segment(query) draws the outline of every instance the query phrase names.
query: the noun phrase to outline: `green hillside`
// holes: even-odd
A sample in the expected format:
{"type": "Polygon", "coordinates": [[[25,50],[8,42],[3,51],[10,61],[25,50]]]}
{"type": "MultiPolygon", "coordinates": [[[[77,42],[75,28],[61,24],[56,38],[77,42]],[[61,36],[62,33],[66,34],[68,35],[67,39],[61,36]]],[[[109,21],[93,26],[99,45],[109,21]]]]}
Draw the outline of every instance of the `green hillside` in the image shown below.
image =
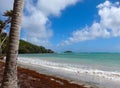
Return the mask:
{"type": "Polygon", "coordinates": [[[52,50],[48,49],[46,49],[46,48],[42,46],[38,46],[30,43],[23,40],[20,40],[19,51],[19,53],[54,53],[52,50]]]}
{"type": "MultiPolygon", "coordinates": [[[[46,49],[46,48],[42,46],[38,46],[30,43],[23,40],[20,40],[19,51],[19,53],[53,53],[55,52],[50,49],[46,49]]],[[[6,47],[3,47],[2,51],[3,49],[3,53],[6,53],[7,49],[6,47]]],[[[8,43],[6,41],[4,45],[6,46],[8,43]]]]}

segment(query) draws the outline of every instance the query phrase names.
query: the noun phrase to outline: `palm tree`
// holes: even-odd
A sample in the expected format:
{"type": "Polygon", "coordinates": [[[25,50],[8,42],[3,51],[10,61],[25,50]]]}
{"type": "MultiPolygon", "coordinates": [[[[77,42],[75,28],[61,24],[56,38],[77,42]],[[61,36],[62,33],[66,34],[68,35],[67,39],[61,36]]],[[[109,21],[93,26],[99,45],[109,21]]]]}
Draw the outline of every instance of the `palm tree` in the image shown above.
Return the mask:
{"type": "Polygon", "coordinates": [[[7,21],[6,19],[5,22],[1,20],[0,21],[0,35],[2,33],[5,28],[6,28],[9,23],[11,23],[12,16],[13,14],[13,10],[9,10],[9,11],[4,12],[3,16],[7,17],[7,21]]]}
{"type": "Polygon", "coordinates": [[[0,35],[2,33],[4,28],[5,28],[5,22],[1,20],[0,21],[0,35]]]}
{"type": "Polygon", "coordinates": [[[3,40],[3,42],[1,38],[3,38],[1,35],[4,34],[3,32],[7,27],[9,24],[10,23],[11,23],[12,16],[13,14],[13,10],[9,10],[9,11],[4,12],[3,16],[7,17],[7,20],[4,21],[0,20],[0,51],[0,56],[2,56],[2,46],[7,37],[7,35],[6,35],[3,40]]]}
{"type": "Polygon", "coordinates": [[[4,43],[6,40],[8,36],[7,37],[7,33],[3,32],[2,32],[0,36],[0,56],[2,56],[2,46],[5,45],[4,43]]]}
{"type": "Polygon", "coordinates": [[[14,4],[13,13],[11,24],[9,39],[9,43],[8,54],[7,52],[5,67],[3,79],[2,83],[1,88],[18,88],[17,83],[17,58],[18,54],[19,40],[21,25],[22,13],[24,4],[24,0],[14,0],[14,4]]]}
{"type": "Polygon", "coordinates": [[[1,39],[0,43],[0,47],[1,47],[6,44],[4,44],[4,43],[8,37],[7,33],[5,32],[3,32],[0,36],[0,41],[1,39]]]}
{"type": "Polygon", "coordinates": [[[11,23],[12,16],[13,14],[13,10],[6,10],[8,11],[4,12],[3,16],[8,17],[8,18],[5,22],[6,24],[11,23]]]}
{"type": "Polygon", "coordinates": [[[5,24],[1,19],[0,21],[0,57],[2,54],[2,48],[1,46],[2,42],[2,38],[1,40],[2,37],[1,36],[3,29],[5,25],[5,24]]]}

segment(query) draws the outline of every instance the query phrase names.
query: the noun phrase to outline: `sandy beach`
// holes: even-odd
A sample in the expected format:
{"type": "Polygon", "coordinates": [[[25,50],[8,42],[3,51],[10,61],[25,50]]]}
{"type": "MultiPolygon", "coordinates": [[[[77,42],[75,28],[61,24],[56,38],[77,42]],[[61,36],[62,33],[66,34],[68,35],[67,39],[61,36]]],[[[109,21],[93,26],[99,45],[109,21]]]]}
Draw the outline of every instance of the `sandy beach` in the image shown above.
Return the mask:
{"type": "MultiPolygon", "coordinates": [[[[44,74],[41,74],[33,70],[28,69],[24,68],[23,67],[24,66],[18,67],[18,84],[20,88],[88,88],[83,85],[79,85],[71,82],[67,80],[52,76],[44,74]]],[[[3,71],[4,67],[4,63],[0,61],[0,84],[2,80],[3,71]]],[[[88,87],[91,88],[93,87],[88,87]]]]}

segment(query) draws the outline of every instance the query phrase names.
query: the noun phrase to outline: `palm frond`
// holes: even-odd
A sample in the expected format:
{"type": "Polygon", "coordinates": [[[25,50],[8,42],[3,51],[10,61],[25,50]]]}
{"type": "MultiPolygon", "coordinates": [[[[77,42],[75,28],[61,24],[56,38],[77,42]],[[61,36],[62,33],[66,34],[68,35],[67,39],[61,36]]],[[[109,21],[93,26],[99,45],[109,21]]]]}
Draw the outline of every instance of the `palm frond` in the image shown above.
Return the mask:
{"type": "Polygon", "coordinates": [[[13,14],[13,10],[6,10],[8,11],[4,12],[3,16],[10,17],[12,17],[13,14]]]}
{"type": "Polygon", "coordinates": [[[5,21],[4,23],[1,19],[0,22],[0,33],[1,33],[5,26],[5,21]]]}

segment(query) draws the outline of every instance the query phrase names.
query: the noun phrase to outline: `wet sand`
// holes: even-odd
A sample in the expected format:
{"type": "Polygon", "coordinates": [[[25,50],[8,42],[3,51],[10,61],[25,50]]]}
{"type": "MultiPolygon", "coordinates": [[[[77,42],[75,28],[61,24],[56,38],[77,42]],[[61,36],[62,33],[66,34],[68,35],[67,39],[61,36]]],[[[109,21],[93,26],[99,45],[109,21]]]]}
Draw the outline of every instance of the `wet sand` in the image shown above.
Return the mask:
{"type": "MultiPolygon", "coordinates": [[[[28,69],[22,67],[18,67],[18,84],[20,88],[87,88],[83,85],[79,85],[71,82],[67,80],[52,76],[38,73],[38,72],[28,69]]],[[[2,78],[4,67],[4,63],[0,61],[0,83],[2,82],[2,78]]]]}

